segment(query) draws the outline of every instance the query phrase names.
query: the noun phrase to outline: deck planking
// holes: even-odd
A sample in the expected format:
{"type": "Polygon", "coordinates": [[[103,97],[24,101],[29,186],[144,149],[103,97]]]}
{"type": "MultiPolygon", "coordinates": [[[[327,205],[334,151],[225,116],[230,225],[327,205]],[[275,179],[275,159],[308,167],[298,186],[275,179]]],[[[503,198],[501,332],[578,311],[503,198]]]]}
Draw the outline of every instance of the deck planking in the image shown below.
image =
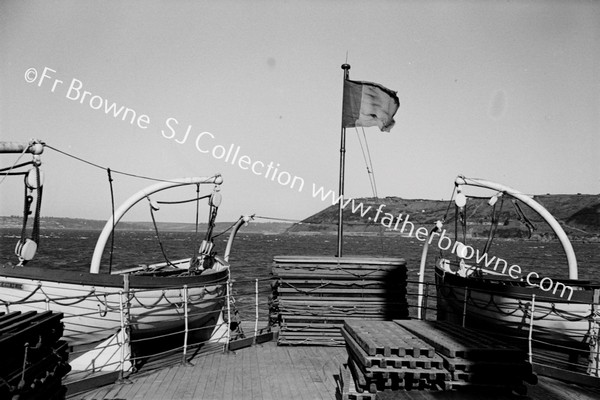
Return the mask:
{"type": "MultiPolygon", "coordinates": [[[[187,385],[180,385],[177,380],[173,380],[168,387],[168,392],[173,394],[173,398],[178,398],[182,400],[192,400],[195,388],[187,385]]],[[[193,370],[195,365],[190,363],[190,364],[184,366],[182,375],[181,380],[185,382],[194,380],[193,370]]]]}
{"type": "MultiPolygon", "coordinates": [[[[137,373],[130,377],[130,383],[120,382],[68,398],[74,400],[170,400],[200,399],[209,400],[249,399],[256,400],[271,400],[280,399],[301,400],[310,399],[333,400],[341,398],[336,392],[336,385],[341,365],[347,362],[348,355],[345,348],[322,346],[278,346],[274,341],[230,352],[216,352],[195,356],[191,364],[177,363],[158,370],[137,373]]],[[[550,378],[541,377],[538,386],[527,385],[529,390],[527,397],[485,392],[485,398],[494,399],[592,400],[600,398],[600,390],[561,382],[550,378]]],[[[429,392],[412,390],[381,397],[413,400],[472,399],[481,398],[482,393],[473,393],[457,391],[441,392],[429,392]]]]}

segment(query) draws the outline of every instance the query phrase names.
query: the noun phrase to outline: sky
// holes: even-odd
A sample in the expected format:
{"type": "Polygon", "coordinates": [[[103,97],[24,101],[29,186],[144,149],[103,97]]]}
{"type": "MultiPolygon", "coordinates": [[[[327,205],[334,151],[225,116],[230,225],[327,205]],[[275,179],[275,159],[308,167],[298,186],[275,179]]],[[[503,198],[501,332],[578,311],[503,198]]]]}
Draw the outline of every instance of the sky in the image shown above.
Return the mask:
{"type": "MultiPolygon", "coordinates": [[[[457,174],[499,182],[530,194],[600,192],[600,1],[267,1],[51,1],[5,0],[0,3],[0,141],[26,142],[36,137],[56,149],[111,170],[161,179],[222,174],[224,180],[219,221],[231,221],[244,214],[299,221],[332,204],[314,195],[313,189],[338,190],[343,74],[342,63],[351,64],[350,79],[375,82],[397,92],[400,104],[391,133],[380,132],[377,127],[364,128],[379,197],[449,199],[457,174]],[[224,152],[232,147],[238,162],[226,162],[224,152]],[[129,114],[110,114],[121,107],[129,114]]],[[[47,148],[42,155],[44,182],[42,216],[108,219],[112,207],[107,172],[47,148]]],[[[361,145],[362,129],[347,128],[345,194],[350,197],[373,196],[361,145]]],[[[23,207],[23,179],[0,176],[0,215],[21,215],[23,207]]],[[[113,188],[116,205],[151,182],[113,173],[113,188]]],[[[160,210],[160,221],[194,221],[193,206],[160,210]]],[[[148,219],[148,208],[142,205],[128,219],[148,219]]],[[[20,155],[2,155],[2,167],[12,166],[20,155]]],[[[194,197],[194,187],[177,194],[183,198],[194,197]]]]}

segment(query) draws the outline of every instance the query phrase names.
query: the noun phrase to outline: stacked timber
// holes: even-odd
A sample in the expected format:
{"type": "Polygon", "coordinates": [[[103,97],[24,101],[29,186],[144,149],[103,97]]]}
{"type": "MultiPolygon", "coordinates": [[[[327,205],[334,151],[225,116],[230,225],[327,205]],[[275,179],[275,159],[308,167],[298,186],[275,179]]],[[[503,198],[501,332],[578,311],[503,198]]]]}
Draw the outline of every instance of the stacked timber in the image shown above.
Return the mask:
{"type": "Polygon", "coordinates": [[[472,386],[488,388],[506,388],[525,395],[526,388],[523,382],[534,384],[538,381],[532,370],[532,365],[527,362],[527,355],[525,351],[481,332],[443,321],[394,321],[401,326],[433,346],[444,361],[444,367],[452,374],[451,388],[466,386],[472,386]]]}
{"type": "Polygon", "coordinates": [[[276,256],[274,260],[272,271],[273,300],[271,314],[275,316],[280,326],[278,344],[299,345],[297,344],[343,346],[345,342],[340,330],[345,320],[355,319],[362,320],[387,320],[408,318],[408,307],[406,299],[406,262],[399,258],[334,257],[288,256],[276,256]]]}
{"type": "Polygon", "coordinates": [[[0,312],[0,351],[2,358],[0,365],[0,399],[64,399],[67,390],[62,384],[62,379],[70,370],[68,363],[68,344],[64,341],[60,340],[63,334],[62,313],[29,311],[24,313],[14,312],[6,314],[0,312]]]}
{"type": "Polygon", "coordinates": [[[357,321],[347,320],[342,330],[349,356],[347,365],[353,377],[354,386],[357,393],[369,393],[373,394],[383,391],[416,390],[421,389],[442,389],[446,387],[451,375],[443,367],[443,360],[435,351],[434,347],[421,340],[418,336],[413,334],[391,321],[357,321]]]}
{"type": "Polygon", "coordinates": [[[522,394],[526,391],[523,381],[535,383],[536,379],[523,351],[484,334],[447,323],[408,320],[388,321],[366,321],[348,320],[342,330],[348,353],[348,363],[340,367],[340,392],[343,400],[372,400],[382,398],[403,398],[407,390],[416,391],[420,390],[431,391],[460,389],[467,386],[487,390],[511,390],[522,394]]]}

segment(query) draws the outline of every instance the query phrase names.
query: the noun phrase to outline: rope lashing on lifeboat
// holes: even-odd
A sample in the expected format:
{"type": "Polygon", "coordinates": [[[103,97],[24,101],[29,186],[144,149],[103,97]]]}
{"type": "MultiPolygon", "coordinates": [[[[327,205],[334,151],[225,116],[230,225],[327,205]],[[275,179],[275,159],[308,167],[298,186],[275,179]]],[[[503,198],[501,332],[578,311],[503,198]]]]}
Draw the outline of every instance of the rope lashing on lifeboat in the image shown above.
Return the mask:
{"type": "Polygon", "coordinates": [[[0,303],[4,306],[5,306],[8,313],[9,311],[10,313],[9,308],[10,305],[23,303],[27,301],[37,292],[41,290],[42,286],[41,284],[37,284],[39,285],[30,293],[23,298],[15,301],[7,301],[0,299],[0,303]]]}
{"type": "MultiPolygon", "coordinates": [[[[528,312],[528,306],[529,302],[525,302],[519,299],[512,303],[505,303],[507,302],[499,303],[497,302],[494,295],[491,295],[487,303],[477,303],[470,290],[465,300],[462,294],[458,296],[454,289],[450,288],[450,290],[447,294],[453,297],[454,300],[461,303],[466,300],[468,304],[469,304],[480,310],[488,310],[493,307],[498,312],[506,316],[510,316],[514,314],[518,311],[528,312]],[[507,309],[512,309],[512,311],[504,311],[507,309]]],[[[575,321],[588,319],[590,317],[577,317],[577,319],[569,319],[563,315],[568,312],[557,309],[553,303],[544,315],[534,316],[534,321],[542,320],[553,314],[567,320],[575,321]]],[[[539,310],[539,306],[535,308],[539,310]]]]}
{"type": "Polygon", "coordinates": [[[48,302],[56,304],[60,306],[70,306],[78,304],[86,300],[90,297],[95,296],[96,288],[92,287],[88,293],[83,295],[67,297],[50,297],[50,295],[44,291],[44,286],[40,285],[40,291],[48,302]],[[71,301],[60,301],[57,299],[66,300],[73,300],[71,301]]]}

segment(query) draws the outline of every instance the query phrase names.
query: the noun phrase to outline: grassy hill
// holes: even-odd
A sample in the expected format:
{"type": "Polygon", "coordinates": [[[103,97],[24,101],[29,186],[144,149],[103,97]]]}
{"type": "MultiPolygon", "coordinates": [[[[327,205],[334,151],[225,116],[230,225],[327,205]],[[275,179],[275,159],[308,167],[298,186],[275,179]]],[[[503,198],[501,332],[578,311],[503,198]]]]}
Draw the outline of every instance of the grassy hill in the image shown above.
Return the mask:
{"type": "MultiPolygon", "coordinates": [[[[416,199],[405,199],[397,197],[379,198],[358,198],[353,200],[356,212],[352,213],[352,202],[344,210],[344,232],[352,234],[374,233],[384,231],[393,232],[394,224],[388,230],[381,222],[387,212],[396,218],[401,212],[403,220],[408,216],[410,222],[414,223],[416,228],[420,226],[431,229],[436,221],[445,219],[447,230],[454,230],[454,204],[447,201],[416,199]],[[373,222],[377,209],[383,204],[382,209],[377,222],[373,222]],[[362,203],[363,217],[357,206],[362,203]]],[[[546,195],[534,196],[535,200],[544,206],[559,222],[570,237],[574,239],[600,240],[600,195],[546,195]]],[[[549,226],[529,207],[520,203],[521,214],[510,199],[506,198],[500,211],[500,200],[496,206],[498,222],[496,237],[523,237],[537,239],[552,239],[553,235],[549,226]],[[531,222],[532,230],[528,229],[526,221],[531,222]]],[[[491,227],[492,209],[485,199],[469,199],[466,210],[467,234],[473,237],[486,237],[491,227]]],[[[337,233],[338,206],[330,206],[288,229],[287,233],[337,233]]],[[[390,225],[389,216],[387,221],[383,221],[384,225],[390,225]]],[[[401,229],[402,222],[400,222],[395,233],[401,229]]]]}
{"type": "MultiPolygon", "coordinates": [[[[437,220],[446,220],[445,228],[449,231],[454,229],[454,205],[442,200],[406,199],[398,197],[353,199],[355,209],[361,202],[364,215],[358,210],[352,213],[352,202],[344,209],[344,233],[349,234],[374,234],[384,232],[396,234],[393,230],[395,222],[389,230],[380,223],[388,212],[395,218],[401,213],[418,228],[422,226],[430,230],[437,220]],[[376,223],[372,221],[380,205],[384,205],[376,223]]],[[[600,195],[578,195],[546,195],[534,196],[534,199],[544,206],[559,222],[568,235],[573,239],[600,241],[600,195]]],[[[523,215],[519,216],[515,207],[509,199],[505,199],[501,209],[498,201],[497,210],[498,225],[496,237],[515,238],[529,238],[541,240],[553,238],[552,231],[542,219],[526,205],[520,204],[523,215]],[[528,229],[525,220],[531,221],[532,230],[528,229]]],[[[296,224],[277,222],[262,223],[252,222],[241,232],[269,234],[289,233],[294,234],[335,234],[337,230],[338,206],[330,206],[296,224]]],[[[472,237],[487,237],[491,224],[491,208],[484,199],[470,199],[466,208],[467,234],[472,237]]],[[[73,218],[41,217],[41,229],[72,229],[101,230],[106,221],[73,218]]],[[[154,230],[152,222],[120,222],[117,226],[117,230],[154,230]]],[[[195,225],[188,223],[158,223],[160,231],[193,231],[195,225]]],[[[21,228],[22,218],[17,216],[0,217],[0,227],[11,228],[21,228]]],[[[216,227],[216,232],[220,232],[228,228],[233,222],[219,222],[216,227]]],[[[206,224],[201,224],[201,230],[205,229],[206,224]]],[[[401,229],[402,221],[396,228],[401,229]]]]}
{"type": "MultiPolygon", "coordinates": [[[[55,217],[40,217],[40,229],[63,229],[102,230],[107,221],[75,218],[55,217]]],[[[250,233],[275,234],[281,233],[291,226],[291,223],[272,222],[262,223],[252,222],[247,226],[242,228],[241,232],[250,233]]],[[[157,225],[160,231],[191,232],[195,231],[195,224],[190,223],[160,222],[157,225]]],[[[122,222],[118,223],[116,230],[143,231],[153,231],[154,229],[152,222],[122,222]]],[[[0,216],[0,227],[7,228],[22,228],[22,217],[14,216],[0,216]]],[[[215,228],[215,232],[221,232],[230,227],[234,222],[218,222],[215,228]]],[[[206,222],[199,225],[202,232],[206,230],[206,222]]],[[[29,218],[30,225],[33,218],[29,218]]]]}

